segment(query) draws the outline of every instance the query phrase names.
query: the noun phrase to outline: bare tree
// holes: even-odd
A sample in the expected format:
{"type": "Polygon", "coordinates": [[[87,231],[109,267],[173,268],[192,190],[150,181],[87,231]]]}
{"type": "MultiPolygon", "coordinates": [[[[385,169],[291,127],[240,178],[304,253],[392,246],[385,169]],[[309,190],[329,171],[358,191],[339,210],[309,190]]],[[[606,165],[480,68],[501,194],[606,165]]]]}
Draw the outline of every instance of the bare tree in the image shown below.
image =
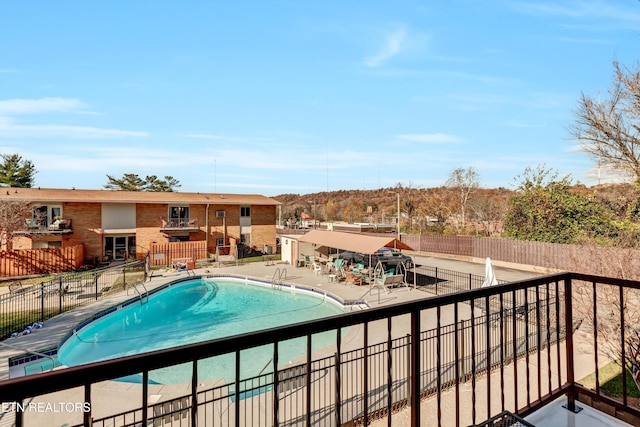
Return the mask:
{"type": "Polygon", "coordinates": [[[471,194],[479,187],[479,175],[476,169],[472,167],[466,168],[457,168],[451,172],[445,186],[455,191],[458,196],[460,211],[460,216],[462,228],[466,227],[466,211],[467,203],[471,194]]]}
{"type": "Polygon", "coordinates": [[[13,235],[14,231],[25,230],[26,226],[25,220],[31,216],[30,206],[28,202],[20,201],[0,201],[0,249],[12,250],[13,235]]]}
{"type": "MultiPolygon", "coordinates": [[[[412,233],[413,227],[413,218],[420,203],[423,193],[419,187],[414,187],[410,181],[405,187],[399,182],[393,189],[387,191],[401,194],[400,195],[400,200],[401,204],[400,211],[406,213],[408,224],[407,229],[412,233]]],[[[397,213],[399,219],[403,216],[399,213],[397,213]]]]}
{"type": "Polygon", "coordinates": [[[609,97],[603,101],[595,100],[588,95],[582,94],[575,114],[576,122],[569,129],[572,137],[579,141],[583,150],[597,159],[602,165],[607,166],[632,178],[636,184],[640,186],[640,71],[621,66],[616,60],[614,64],[613,86],[609,90],[609,97]]]}
{"type": "Polygon", "coordinates": [[[497,194],[487,193],[479,197],[474,197],[469,200],[469,203],[473,219],[477,225],[477,232],[482,233],[487,236],[501,233],[508,209],[508,200],[509,194],[505,191],[498,191],[497,194]]]}

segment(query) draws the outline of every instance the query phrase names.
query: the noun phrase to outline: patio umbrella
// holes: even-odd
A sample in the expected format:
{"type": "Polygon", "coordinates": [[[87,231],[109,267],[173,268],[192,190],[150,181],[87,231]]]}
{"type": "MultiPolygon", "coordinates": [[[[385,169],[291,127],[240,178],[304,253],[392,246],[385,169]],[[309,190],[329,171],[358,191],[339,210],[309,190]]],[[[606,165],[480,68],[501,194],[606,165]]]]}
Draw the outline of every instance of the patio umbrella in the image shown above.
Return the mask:
{"type": "Polygon", "coordinates": [[[486,259],[485,272],[485,279],[482,285],[482,287],[492,286],[498,284],[498,282],[496,277],[492,266],[491,260],[488,256],[486,259]]]}

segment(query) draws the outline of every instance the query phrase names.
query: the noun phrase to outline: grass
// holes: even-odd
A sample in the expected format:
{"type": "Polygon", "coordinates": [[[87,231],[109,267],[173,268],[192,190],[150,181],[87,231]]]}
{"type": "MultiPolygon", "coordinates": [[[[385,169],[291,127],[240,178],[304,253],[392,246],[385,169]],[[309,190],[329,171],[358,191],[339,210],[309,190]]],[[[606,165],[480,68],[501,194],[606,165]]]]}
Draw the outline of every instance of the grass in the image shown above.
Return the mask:
{"type": "MultiPolygon", "coordinates": [[[[613,398],[617,398],[621,399],[623,397],[622,382],[622,368],[617,362],[611,362],[599,369],[599,374],[600,392],[605,395],[613,398]]],[[[626,369],[627,397],[636,398],[640,398],[640,392],[631,375],[626,369]]],[[[588,388],[595,390],[596,386],[596,377],[594,372],[577,382],[588,388]]]]}
{"type": "MultiPolygon", "coordinates": [[[[260,262],[265,262],[265,255],[258,255],[260,256],[247,257],[238,259],[233,261],[223,262],[223,264],[237,264],[235,263],[242,264],[260,262]]],[[[281,260],[281,254],[274,254],[269,256],[273,262],[281,260]]],[[[211,261],[212,265],[216,263],[215,261],[211,261]]]]}
{"type": "Polygon", "coordinates": [[[33,310],[9,313],[5,313],[0,320],[0,330],[5,332],[7,337],[13,332],[21,333],[24,329],[25,326],[33,323],[48,319],[58,314],[60,310],[47,308],[43,312],[40,310],[33,310]]]}
{"type": "MultiPolygon", "coordinates": [[[[142,281],[144,278],[144,272],[131,272],[125,274],[126,280],[126,284],[130,285],[135,282],[142,281]]],[[[125,284],[122,277],[123,276],[119,276],[110,288],[107,293],[111,294],[125,290],[125,284]]]]}

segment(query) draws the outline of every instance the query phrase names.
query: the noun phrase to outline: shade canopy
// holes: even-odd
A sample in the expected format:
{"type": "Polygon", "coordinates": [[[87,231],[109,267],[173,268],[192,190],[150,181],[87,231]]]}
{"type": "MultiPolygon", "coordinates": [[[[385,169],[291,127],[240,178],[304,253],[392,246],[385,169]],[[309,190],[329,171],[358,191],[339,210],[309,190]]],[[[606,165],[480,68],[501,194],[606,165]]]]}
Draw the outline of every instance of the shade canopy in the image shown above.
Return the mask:
{"type": "Polygon", "coordinates": [[[394,237],[388,236],[371,236],[351,233],[347,233],[331,231],[314,230],[307,233],[298,239],[301,242],[313,243],[317,245],[340,249],[366,254],[373,254],[383,247],[399,249],[413,250],[412,248],[394,237]]]}

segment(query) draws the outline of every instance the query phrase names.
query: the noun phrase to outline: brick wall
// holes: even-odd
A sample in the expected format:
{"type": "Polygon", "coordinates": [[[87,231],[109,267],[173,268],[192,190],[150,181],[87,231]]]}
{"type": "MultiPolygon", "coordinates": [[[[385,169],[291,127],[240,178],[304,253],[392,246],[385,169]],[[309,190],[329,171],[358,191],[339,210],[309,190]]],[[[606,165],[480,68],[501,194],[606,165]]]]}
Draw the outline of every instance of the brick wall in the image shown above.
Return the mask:
{"type": "Polygon", "coordinates": [[[251,216],[252,244],[254,246],[259,250],[263,249],[264,245],[271,245],[275,250],[276,240],[276,206],[252,206],[251,216]]]}
{"type": "Polygon", "coordinates": [[[67,203],[63,203],[63,217],[72,219],[72,224],[73,234],[62,235],[63,248],[83,244],[84,246],[84,255],[86,259],[101,258],[103,250],[103,243],[101,231],[101,203],[90,203],[71,202],[67,203]]]}
{"type": "Polygon", "coordinates": [[[162,218],[166,219],[168,215],[168,204],[136,204],[136,223],[137,227],[136,234],[136,253],[138,258],[144,257],[149,250],[152,242],[159,243],[169,242],[168,235],[160,231],[162,224],[162,218]]]}
{"type": "MultiPolygon", "coordinates": [[[[91,260],[95,257],[101,259],[103,255],[102,212],[100,203],[63,202],[63,217],[71,219],[73,233],[60,236],[43,236],[38,240],[62,240],[62,248],[83,244],[85,258],[91,260]]],[[[207,230],[207,205],[190,205],[190,218],[198,220],[199,231],[189,233],[189,241],[207,241],[207,231],[209,234],[207,250],[212,253],[216,250],[216,240],[225,237],[224,222],[226,225],[227,245],[231,241],[240,241],[240,205],[222,205],[210,204],[209,209],[209,230],[207,230]],[[215,217],[217,210],[225,211],[225,219],[215,217]]],[[[168,204],[136,204],[136,249],[137,257],[143,257],[149,250],[151,243],[164,243],[169,241],[170,234],[161,231],[162,219],[168,217],[168,204]]],[[[262,251],[265,245],[276,246],[276,206],[251,206],[251,214],[252,246],[262,251]]],[[[14,240],[14,249],[29,249],[33,247],[31,238],[17,236],[14,240]]]]}

